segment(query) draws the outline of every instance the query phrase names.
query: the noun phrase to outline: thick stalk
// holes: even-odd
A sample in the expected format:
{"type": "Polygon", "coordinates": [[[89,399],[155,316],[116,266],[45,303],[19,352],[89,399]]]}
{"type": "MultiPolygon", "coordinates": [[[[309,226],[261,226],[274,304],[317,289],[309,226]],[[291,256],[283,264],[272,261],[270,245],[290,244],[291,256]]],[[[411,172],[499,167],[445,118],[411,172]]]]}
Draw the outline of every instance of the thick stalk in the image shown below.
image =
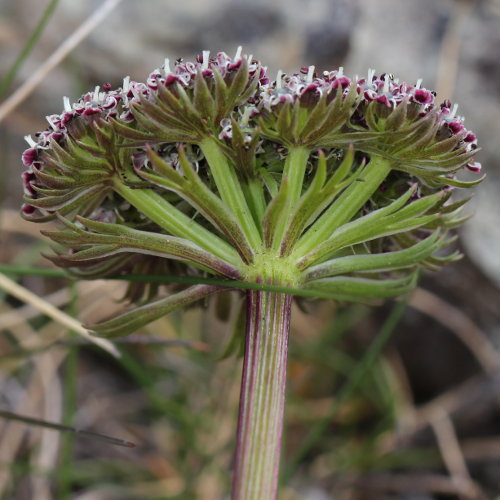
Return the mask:
{"type": "Polygon", "coordinates": [[[287,294],[262,291],[248,291],[247,296],[247,314],[246,339],[239,416],[232,500],[274,500],[277,495],[285,397],[287,355],[292,296],[287,294]]]}

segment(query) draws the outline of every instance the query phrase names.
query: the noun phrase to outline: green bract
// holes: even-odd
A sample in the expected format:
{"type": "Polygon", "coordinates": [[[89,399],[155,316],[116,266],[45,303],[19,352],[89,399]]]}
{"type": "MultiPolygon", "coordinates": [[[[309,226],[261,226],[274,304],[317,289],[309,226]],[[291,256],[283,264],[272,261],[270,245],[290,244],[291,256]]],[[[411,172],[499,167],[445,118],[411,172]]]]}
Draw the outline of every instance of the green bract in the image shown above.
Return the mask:
{"type": "MultiPolygon", "coordinates": [[[[206,52],[194,62],[177,61],[171,70],[168,60],[142,84],[125,79],[122,87],[113,91],[108,84],[85,95],[73,106],[65,99],[65,112],[48,117],[50,128],[36,135],[23,155],[26,202],[22,214],[35,222],[58,217],[64,228],[44,233],[58,244],[53,261],[81,277],[94,278],[126,273],[151,273],[205,275],[307,289],[336,300],[361,301],[398,296],[413,288],[418,266],[433,268],[458,256],[436,257],[436,253],[448,244],[447,230],[460,222],[461,202],[451,202],[452,186],[469,187],[477,183],[457,180],[456,173],[465,168],[477,172],[480,166],[473,161],[477,141],[449,101],[437,106],[433,93],[417,85],[404,84],[387,75],[348,79],[340,69],[317,76],[312,66],[290,76],[279,73],[276,83],[268,80],[264,66],[238,52],[233,59],[222,52],[211,58],[206,52]]],[[[108,337],[128,333],[163,315],[222,289],[213,285],[196,285],[158,300],[158,287],[132,284],[127,297],[140,303],[139,307],[118,318],[93,326],[95,331],[108,337]]]]}

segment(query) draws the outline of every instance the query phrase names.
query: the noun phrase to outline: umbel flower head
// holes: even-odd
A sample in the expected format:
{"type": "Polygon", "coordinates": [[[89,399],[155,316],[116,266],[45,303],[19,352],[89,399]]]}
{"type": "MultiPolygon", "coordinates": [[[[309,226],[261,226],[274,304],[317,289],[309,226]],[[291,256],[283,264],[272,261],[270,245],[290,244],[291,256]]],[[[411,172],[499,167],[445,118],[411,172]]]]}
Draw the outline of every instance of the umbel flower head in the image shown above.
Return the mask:
{"type": "MultiPolygon", "coordinates": [[[[311,65],[290,76],[279,72],[275,81],[268,79],[264,65],[238,50],[235,56],[205,52],[194,61],[177,60],[153,71],[143,83],[125,79],[121,88],[113,89],[108,83],[84,95],[72,105],[66,97],[62,114],[48,116],[49,128],[27,139],[31,147],[23,153],[25,198],[23,216],[36,222],[59,218],[63,229],[44,233],[58,244],[51,259],[79,276],[94,278],[126,273],[205,275],[305,289],[334,300],[363,301],[397,296],[411,290],[419,265],[433,269],[458,257],[454,253],[443,257],[441,249],[449,244],[448,230],[462,222],[460,211],[464,201],[451,201],[454,188],[468,188],[482,179],[466,183],[457,177],[464,169],[478,173],[480,166],[474,159],[478,141],[449,101],[437,104],[435,93],[423,88],[420,81],[411,86],[387,74],[348,78],[341,68],[318,76],[311,65]]],[[[157,299],[158,287],[131,285],[128,297],[140,303],[138,308],[94,327],[97,332],[110,336],[128,333],[178,307],[182,307],[222,289],[211,285],[196,285],[157,299]]]]}

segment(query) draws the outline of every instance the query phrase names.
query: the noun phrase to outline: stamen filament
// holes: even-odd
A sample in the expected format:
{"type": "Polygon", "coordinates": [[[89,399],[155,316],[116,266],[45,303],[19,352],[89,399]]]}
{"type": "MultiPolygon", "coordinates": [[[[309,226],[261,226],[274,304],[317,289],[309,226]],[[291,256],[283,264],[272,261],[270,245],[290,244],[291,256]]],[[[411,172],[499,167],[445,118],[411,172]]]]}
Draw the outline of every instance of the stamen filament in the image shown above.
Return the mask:
{"type": "Polygon", "coordinates": [[[313,65],[309,66],[308,71],[306,78],[306,82],[308,83],[312,83],[314,74],[315,67],[316,66],[313,65]]]}
{"type": "Polygon", "coordinates": [[[31,148],[38,146],[37,145],[37,144],[30,135],[28,135],[24,136],[24,138],[31,148]]]}
{"type": "Polygon", "coordinates": [[[386,74],[384,77],[384,82],[383,93],[388,93],[389,91],[389,84],[390,78],[389,80],[389,75],[386,74]]]}
{"type": "Polygon", "coordinates": [[[277,74],[276,81],[276,88],[277,90],[281,90],[282,88],[282,83],[283,71],[280,69],[277,74]]]}
{"type": "Polygon", "coordinates": [[[66,112],[72,112],[72,109],[69,98],[66,96],[63,97],[63,102],[64,108],[66,112]]]}
{"type": "Polygon", "coordinates": [[[165,58],[164,63],[164,72],[165,76],[167,76],[172,73],[171,72],[169,60],[168,58],[165,58]]]}
{"type": "Polygon", "coordinates": [[[130,76],[126,76],[123,81],[122,90],[124,94],[128,93],[130,86],[130,76]]]}
{"type": "Polygon", "coordinates": [[[202,68],[204,70],[208,69],[209,61],[210,51],[203,51],[203,55],[202,68]]]}

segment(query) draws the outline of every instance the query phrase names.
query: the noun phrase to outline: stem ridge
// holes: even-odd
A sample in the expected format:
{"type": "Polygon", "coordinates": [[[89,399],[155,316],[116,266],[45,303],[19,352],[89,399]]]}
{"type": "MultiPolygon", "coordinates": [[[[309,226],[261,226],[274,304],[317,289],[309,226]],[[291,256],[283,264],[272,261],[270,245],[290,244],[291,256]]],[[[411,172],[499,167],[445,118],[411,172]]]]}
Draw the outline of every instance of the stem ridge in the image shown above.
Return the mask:
{"type": "Polygon", "coordinates": [[[249,500],[274,499],[277,493],[279,473],[286,381],[286,370],[292,296],[288,294],[263,291],[248,291],[247,296],[247,318],[245,348],[235,462],[232,500],[249,500]]]}

